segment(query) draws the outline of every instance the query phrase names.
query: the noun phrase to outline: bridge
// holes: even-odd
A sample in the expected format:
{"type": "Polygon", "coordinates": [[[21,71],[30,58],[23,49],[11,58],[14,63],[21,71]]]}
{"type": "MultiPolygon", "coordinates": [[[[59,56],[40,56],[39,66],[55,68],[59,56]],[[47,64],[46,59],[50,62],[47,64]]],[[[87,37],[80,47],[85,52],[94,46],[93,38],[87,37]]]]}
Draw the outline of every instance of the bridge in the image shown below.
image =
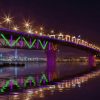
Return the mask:
{"type": "Polygon", "coordinates": [[[23,32],[19,32],[11,30],[0,28],[0,48],[8,48],[17,49],[15,48],[22,49],[39,50],[45,50],[45,51],[47,55],[47,64],[51,66],[55,66],[56,62],[56,54],[58,47],[59,49],[59,45],[60,45],[76,48],[81,50],[85,50],[84,51],[89,53],[88,61],[90,65],[91,64],[95,62],[95,55],[99,54],[100,52],[100,47],[97,46],[89,42],[79,38],[77,38],[74,36],[60,34],[58,35],[45,35],[31,34],[23,32]]]}

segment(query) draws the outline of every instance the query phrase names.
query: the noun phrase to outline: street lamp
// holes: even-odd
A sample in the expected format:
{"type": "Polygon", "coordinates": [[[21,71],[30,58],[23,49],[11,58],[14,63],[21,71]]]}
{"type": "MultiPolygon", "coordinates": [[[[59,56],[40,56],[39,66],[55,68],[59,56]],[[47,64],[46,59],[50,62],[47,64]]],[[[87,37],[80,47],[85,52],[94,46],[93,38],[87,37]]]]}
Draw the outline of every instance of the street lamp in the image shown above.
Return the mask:
{"type": "Polygon", "coordinates": [[[51,30],[52,35],[54,32],[54,30],[51,30]]]}
{"type": "Polygon", "coordinates": [[[14,18],[9,15],[5,15],[3,18],[3,24],[4,22],[7,26],[8,24],[8,26],[10,30],[10,26],[13,21],[12,19],[14,18]]]}
{"type": "Polygon", "coordinates": [[[43,27],[40,27],[40,30],[43,31],[43,27]]]}
{"type": "Polygon", "coordinates": [[[30,27],[29,29],[25,30],[28,32],[26,33],[31,33],[32,35],[33,31],[30,27]]]}
{"type": "Polygon", "coordinates": [[[35,33],[38,34],[38,31],[36,29],[35,33]]]}
{"type": "Polygon", "coordinates": [[[19,29],[19,27],[15,25],[14,27],[13,25],[13,30],[18,31],[19,29]]]}
{"type": "Polygon", "coordinates": [[[43,35],[43,27],[40,27],[40,33],[38,34],[43,35]]]}
{"type": "Polygon", "coordinates": [[[24,20],[24,26],[25,28],[29,28],[31,25],[30,21],[29,20],[25,21],[27,20],[24,20]]]}

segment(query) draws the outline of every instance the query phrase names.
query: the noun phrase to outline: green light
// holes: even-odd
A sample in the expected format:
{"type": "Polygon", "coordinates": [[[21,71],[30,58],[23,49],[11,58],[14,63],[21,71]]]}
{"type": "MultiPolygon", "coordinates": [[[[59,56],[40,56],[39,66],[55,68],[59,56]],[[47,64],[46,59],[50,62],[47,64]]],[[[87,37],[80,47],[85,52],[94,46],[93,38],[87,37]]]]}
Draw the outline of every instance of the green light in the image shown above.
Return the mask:
{"type": "Polygon", "coordinates": [[[3,93],[4,91],[2,88],[0,91],[1,92],[3,93]]]}
{"type": "Polygon", "coordinates": [[[1,35],[2,37],[6,42],[8,46],[15,46],[18,41],[19,41],[20,37],[19,37],[14,41],[12,45],[10,43],[6,37],[2,34],[1,35]]]}
{"type": "Polygon", "coordinates": [[[43,44],[40,39],[39,42],[43,50],[45,49],[48,43],[48,42],[47,40],[44,46],[43,44]]]}
{"type": "MultiPolygon", "coordinates": [[[[12,47],[16,45],[20,39],[20,37],[17,38],[12,44],[12,46],[10,43],[8,39],[2,34],[1,33],[1,37],[6,41],[7,45],[12,47]]],[[[35,47],[34,46],[34,45],[36,41],[36,39],[33,40],[32,44],[31,44],[23,37],[24,42],[25,42],[28,47],[29,48],[35,47]]],[[[48,42],[47,40],[45,44],[45,46],[41,41],[40,39],[39,42],[43,50],[46,49],[48,42]]]]}
{"type": "Polygon", "coordinates": [[[41,78],[39,83],[41,84],[43,80],[45,80],[47,84],[48,80],[45,74],[43,74],[41,78]]]}
{"type": "Polygon", "coordinates": [[[13,42],[12,46],[15,46],[18,41],[19,41],[20,37],[19,37],[13,42]]]}
{"type": "Polygon", "coordinates": [[[9,47],[10,45],[10,44],[6,37],[2,34],[1,35],[4,40],[5,40],[8,45],[9,47]]]}
{"type": "MultiPolygon", "coordinates": [[[[10,80],[8,80],[8,82],[7,80],[5,84],[0,90],[1,92],[5,92],[4,91],[10,84],[10,80]]],[[[19,88],[18,82],[15,80],[13,80],[14,85],[15,85],[19,88]]]]}
{"type": "Polygon", "coordinates": [[[17,85],[15,86],[20,87],[18,84],[19,83],[15,80],[13,80],[14,85],[17,85]]]}
{"type": "Polygon", "coordinates": [[[23,39],[28,47],[28,48],[32,48],[34,45],[36,41],[36,39],[34,39],[31,45],[29,44],[27,40],[23,37],[23,39]]]}
{"type": "Polygon", "coordinates": [[[26,84],[30,81],[28,80],[32,80],[32,81],[35,87],[36,83],[34,78],[30,76],[31,77],[28,77],[24,84],[24,87],[26,87],[26,84]]]}
{"type": "Polygon", "coordinates": [[[5,92],[4,91],[9,85],[10,81],[8,80],[5,84],[0,90],[1,92],[5,92]]]}

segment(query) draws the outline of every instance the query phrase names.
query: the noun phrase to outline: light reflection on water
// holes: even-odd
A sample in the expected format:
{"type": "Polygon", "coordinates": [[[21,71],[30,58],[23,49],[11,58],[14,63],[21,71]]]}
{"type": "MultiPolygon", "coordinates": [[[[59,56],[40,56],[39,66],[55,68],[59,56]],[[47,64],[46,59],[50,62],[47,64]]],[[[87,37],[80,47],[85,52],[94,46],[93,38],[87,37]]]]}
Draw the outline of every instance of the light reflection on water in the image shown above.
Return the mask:
{"type": "MultiPolygon", "coordinates": [[[[88,74],[86,74],[84,75],[79,77],[75,77],[74,79],[69,80],[65,80],[61,82],[56,82],[55,85],[50,85],[42,87],[41,87],[34,89],[30,89],[26,90],[22,93],[16,93],[18,92],[14,93],[12,94],[14,95],[10,95],[8,96],[9,100],[33,100],[33,98],[43,98],[48,95],[53,95],[55,91],[56,92],[62,92],[67,89],[68,90],[75,88],[78,88],[76,87],[80,88],[82,85],[83,84],[90,80],[91,79],[96,78],[94,77],[100,76],[100,70],[92,72],[88,74]]],[[[3,99],[6,100],[8,99],[3,99]]]]}
{"type": "MultiPolygon", "coordinates": [[[[89,69],[88,65],[85,63],[77,63],[79,64],[75,63],[71,64],[72,63],[58,63],[56,67],[50,68],[47,67],[45,63],[40,63],[42,64],[36,63],[32,63],[30,64],[26,64],[26,66],[22,68],[18,68],[17,66],[17,70],[16,72],[14,67],[10,68],[6,67],[7,68],[1,68],[2,72],[1,70],[0,76],[1,76],[6,73],[7,74],[9,74],[9,76],[5,75],[5,77],[8,77],[13,75],[17,77],[20,76],[24,75],[28,75],[33,72],[34,76],[36,74],[40,74],[42,72],[49,74],[51,79],[49,80],[52,80],[56,78],[58,78],[58,79],[68,75],[68,76],[76,74],[86,70],[89,69]],[[17,75],[14,74],[17,73],[17,75]]],[[[76,88],[76,87],[80,88],[82,84],[86,82],[90,79],[95,78],[95,77],[100,75],[100,71],[98,69],[98,71],[87,74],[83,75],[85,76],[75,77],[75,78],[71,80],[67,80],[60,82],[56,82],[56,84],[54,85],[50,85],[43,87],[32,89],[23,90],[25,91],[22,93],[11,93],[14,95],[1,96],[0,99],[1,100],[2,97],[2,100],[33,100],[33,98],[43,98],[48,95],[50,94],[53,95],[56,91],[58,92],[62,92],[67,89],[68,90],[73,89],[71,88],[76,88]]]]}

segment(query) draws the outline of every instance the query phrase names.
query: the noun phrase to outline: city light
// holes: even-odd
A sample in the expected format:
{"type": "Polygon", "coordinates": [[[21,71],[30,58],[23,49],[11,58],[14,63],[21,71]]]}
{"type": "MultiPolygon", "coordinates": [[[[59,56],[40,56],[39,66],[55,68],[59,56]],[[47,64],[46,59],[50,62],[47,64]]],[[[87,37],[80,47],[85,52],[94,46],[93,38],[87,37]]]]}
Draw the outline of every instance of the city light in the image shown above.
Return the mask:
{"type": "Polygon", "coordinates": [[[38,31],[35,31],[36,34],[38,34],[38,31]]]}
{"type": "Polygon", "coordinates": [[[29,20],[25,21],[27,20],[24,20],[24,27],[26,28],[30,28],[31,26],[31,22],[29,20]]]}
{"type": "Polygon", "coordinates": [[[4,17],[2,19],[2,24],[3,26],[3,22],[6,27],[5,28],[11,29],[12,26],[11,25],[13,22],[13,17],[12,17],[8,14],[9,15],[4,15],[4,17]]]}
{"type": "Polygon", "coordinates": [[[7,24],[8,24],[12,23],[12,19],[14,18],[9,15],[5,15],[3,18],[3,22],[7,24]]]}
{"type": "Polygon", "coordinates": [[[54,33],[54,30],[51,30],[51,33],[54,33]]]}
{"type": "Polygon", "coordinates": [[[43,33],[41,32],[38,34],[43,35],[43,33]]]}
{"type": "Polygon", "coordinates": [[[42,36],[43,34],[43,27],[40,27],[40,31],[41,30],[39,34],[40,35],[42,36]]]}
{"type": "Polygon", "coordinates": [[[29,29],[26,30],[27,33],[31,33],[32,35],[33,31],[30,27],[29,29]]]}
{"type": "Polygon", "coordinates": [[[40,30],[43,31],[43,27],[40,27],[40,30]]]}
{"type": "Polygon", "coordinates": [[[14,25],[12,29],[14,30],[17,31],[19,30],[19,27],[15,25],[15,27],[14,25]]]}

